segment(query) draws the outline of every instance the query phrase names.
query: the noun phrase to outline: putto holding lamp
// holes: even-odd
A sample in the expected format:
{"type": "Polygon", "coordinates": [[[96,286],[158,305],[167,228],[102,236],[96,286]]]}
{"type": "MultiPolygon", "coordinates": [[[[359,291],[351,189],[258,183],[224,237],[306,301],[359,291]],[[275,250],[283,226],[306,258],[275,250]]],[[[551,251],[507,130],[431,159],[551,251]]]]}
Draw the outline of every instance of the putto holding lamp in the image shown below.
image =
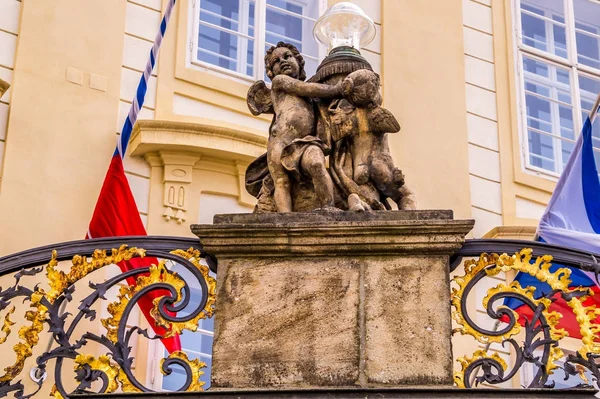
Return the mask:
{"type": "Polygon", "coordinates": [[[375,24],[355,4],[343,2],[335,5],[316,22],[313,33],[316,39],[331,51],[319,66],[315,75],[305,82],[304,60],[295,45],[280,42],[268,50],[265,57],[267,76],[272,80],[271,89],[262,81],[255,82],[249,90],[247,97],[248,108],[255,115],[269,113],[274,115],[270,128],[267,153],[250,164],[246,172],[246,188],[258,201],[255,212],[360,211],[392,209],[389,199],[401,209],[416,209],[413,195],[404,183],[404,177],[400,169],[394,166],[387,140],[387,133],[397,133],[401,127],[392,114],[381,106],[380,79],[369,64],[360,54],[360,49],[375,38],[375,24]]]}

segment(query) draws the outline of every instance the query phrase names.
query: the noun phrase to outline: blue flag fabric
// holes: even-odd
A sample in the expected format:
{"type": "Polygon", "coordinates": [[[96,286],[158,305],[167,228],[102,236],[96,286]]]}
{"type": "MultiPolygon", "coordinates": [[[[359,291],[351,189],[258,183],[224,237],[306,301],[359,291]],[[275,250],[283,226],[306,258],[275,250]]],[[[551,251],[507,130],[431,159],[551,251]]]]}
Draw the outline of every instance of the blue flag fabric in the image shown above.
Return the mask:
{"type": "MultiPolygon", "coordinates": [[[[585,123],[581,134],[576,141],[574,148],[538,226],[537,235],[540,241],[551,244],[574,248],[594,253],[600,253],[600,181],[594,158],[592,138],[592,125],[588,117],[585,123]]],[[[594,304],[600,308],[600,289],[593,273],[571,268],[571,287],[589,287],[595,294],[583,303],[587,306],[594,304]]],[[[566,329],[570,336],[580,338],[579,324],[566,303],[558,298],[549,309],[560,312],[563,316],[557,327],[566,329]]],[[[548,285],[525,273],[518,273],[515,279],[524,287],[531,286],[535,287],[535,297],[539,298],[552,290],[548,285]]],[[[520,301],[510,298],[504,304],[517,311],[521,317],[531,315],[531,311],[520,301]]],[[[565,266],[555,264],[551,267],[552,271],[565,266]]]]}

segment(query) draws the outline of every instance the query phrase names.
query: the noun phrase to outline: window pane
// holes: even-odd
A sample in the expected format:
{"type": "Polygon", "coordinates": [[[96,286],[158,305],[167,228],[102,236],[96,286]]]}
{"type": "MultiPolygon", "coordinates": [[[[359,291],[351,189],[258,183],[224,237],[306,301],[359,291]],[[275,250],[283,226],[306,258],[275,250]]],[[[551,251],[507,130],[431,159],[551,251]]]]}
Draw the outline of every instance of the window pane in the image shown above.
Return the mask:
{"type": "Polygon", "coordinates": [[[600,69],[600,3],[587,0],[574,0],[576,36],[576,40],[578,59],[579,63],[600,69]]]}
{"type": "Polygon", "coordinates": [[[523,44],[567,59],[566,31],[564,24],[564,4],[563,0],[530,0],[521,2],[521,23],[523,40],[523,44]]]}
{"type": "MultiPolygon", "coordinates": [[[[213,337],[212,335],[200,331],[194,332],[185,330],[180,336],[182,350],[187,354],[189,359],[199,359],[208,365],[203,370],[205,374],[200,379],[205,382],[204,389],[207,389],[210,385],[210,379],[212,360],[211,361],[213,337]]],[[[187,306],[177,314],[180,317],[188,315],[197,308],[201,297],[201,288],[199,283],[194,283],[195,279],[191,272],[181,265],[173,262],[169,263],[169,269],[175,272],[183,279],[190,284],[190,299],[187,306]]],[[[167,390],[175,390],[181,387],[185,380],[183,369],[174,366],[174,372],[169,376],[164,377],[162,387],[167,390]]],[[[214,318],[200,320],[199,324],[199,328],[210,332],[214,331],[214,318]]],[[[215,274],[210,272],[211,277],[216,278],[215,274]]],[[[164,357],[169,356],[165,350],[164,357]]]]}
{"type": "Polygon", "coordinates": [[[248,0],[200,0],[200,17],[198,33],[198,39],[197,60],[201,61],[243,74],[252,75],[254,60],[252,50],[255,41],[244,36],[254,37],[254,16],[255,6],[248,0]]]}
{"type": "Polygon", "coordinates": [[[319,17],[319,9],[318,2],[314,1],[307,2],[306,4],[292,1],[280,0],[267,0],[266,21],[266,49],[281,41],[294,44],[302,54],[305,60],[305,68],[308,78],[315,73],[318,62],[318,45],[312,34],[315,20],[319,17]]]}
{"type": "Polygon", "coordinates": [[[560,173],[572,150],[572,143],[562,139],[575,140],[573,109],[569,85],[570,77],[570,70],[543,61],[523,56],[523,65],[525,88],[525,99],[526,121],[528,129],[528,141],[529,163],[533,166],[560,173]]]}
{"type": "MultiPolygon", "coordinates": [[[[600,79],[588,77],[589,76],[579,75],[579,83],[582,113],[582,120],[585,121],[588,116],[595,101],[600,91],[600,79]]],[[[592,132],[594,148],[600,149],[600,116],[597,116],[594,122],[592,132]]]]}

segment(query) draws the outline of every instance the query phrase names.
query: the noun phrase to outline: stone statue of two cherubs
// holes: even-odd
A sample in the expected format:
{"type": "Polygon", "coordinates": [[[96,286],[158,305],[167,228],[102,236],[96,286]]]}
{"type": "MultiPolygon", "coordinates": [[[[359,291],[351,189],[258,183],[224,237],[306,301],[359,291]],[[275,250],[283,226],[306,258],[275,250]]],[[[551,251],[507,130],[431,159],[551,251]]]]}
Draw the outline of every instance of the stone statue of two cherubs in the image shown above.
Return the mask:
{"type": "Polygon", "coordinates": [[[363,69],[331,79],[326,83],[305,82],[304,59],[295,46],[280,42],[268,50],[265,57],[266,74],[273,81],[269,90],[263,81],[256,82],[249,90],[247,100],[250,111],[255,115],[270,113],[274,115],[269,131],[267,153],[250,164],[246,172],[246,188],[258,201],[255,212],[295,212],[352,210],[357,211],[391,209],[388,198],[395,202],[399,209],[415,209],[413,195],[405,186],[403,173],[394,166],[389,149],[386,134],[398,132],[400,127],[394,116],[381,106],[380,83],[379,76],[371,70],[363,69]]]}

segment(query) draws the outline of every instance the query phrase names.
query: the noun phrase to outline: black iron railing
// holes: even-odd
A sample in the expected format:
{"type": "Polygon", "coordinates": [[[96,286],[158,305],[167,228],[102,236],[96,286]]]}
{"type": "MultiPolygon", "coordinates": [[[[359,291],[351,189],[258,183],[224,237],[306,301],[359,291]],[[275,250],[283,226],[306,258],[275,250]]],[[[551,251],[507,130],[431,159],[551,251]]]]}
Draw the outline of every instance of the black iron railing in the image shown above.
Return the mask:
{"type": "MultiPolygon", "coordinates": [[[[37,248],[0,258],[0,344],[12,345],[12,354],[5,350],[2,364],[8,364],[0,378],[0,397],[11,393],[20,398],[28,398],[39,392],[47,375],[54,397],[67,397],[73,394],[152,391],[136,376],[132,342],[134,338],[157,339],[161,337],[127,321],[141,296],[157,290],[167,294],[154,299],[152,315],[157,324],[168,329],[167,336],[195,329],[201,319],[213,316],[215,296],[215,282],[208,270],[216,271],[216,260],[204,252],[197,239],[172,237],[119,237],[115,238],[76,241],[37,248]],[[147,265],[106,278],[99,271],[110,265],[131,261],[138,258],[153,259],[147,265]],[[37,384],[25,383],[32,369],[37,384]],[[173,263],[184,269],[186,273],[173,272],[173,263]],[[201,296],[192,300],[191,287],[201,296]],[[49,339],[41,339],[44,332],[49,332],[49,339]],[[90,322],[100,328],[85,328],[90,322]],[[18,335],[12,331],[18,321],[18,335]]],[[[573,287],[567,266],[589,272],[594,279],[600,274],[600,255],[529,241],[505,240],[468,240],[451,260],[453,317],[456,323],[454,333],[473,337],[475,350],[464,356],[458,356],[455,382],[459,387],[498,386],[518,378],[517,386],[529,388],[552,388],[557,380],[564,386],[591,385],[600,378],[600,346],[597,319],[600,312],[586,302],[592,293],[588,288],[573,287]],[[563,301],[579,323],[579,337],[571,338],[559,325],[559,316],[549,308],[557,301],[563,301]],[[541,297],[510,279],[517,272],[526,273],[550,287],[541,297]],[[530,309],[523,319],[503,304],[508,297],[530,309]],[[531,370],[529,379],[522,376],[522,369],[531,370]],[[569,349],[562,344],[569,340],[569,349]]],[[[173,352],[157,366],[163,374],[170,374],[175,366],[185,371],[185,381],[178,390],[187,391],[203,390],[200,378],[204,364],[196,359],[189,359],[184,352],[173,352]]]]}
{"type": "Polygon", "coordinates": [[[451,270],[455,272],[452,294],[453,317],[456,323],[455,334],[469,335],[477,341],[479,348],[472,356],[463,356],[458,359],[462,370],[455,372],[455,383],[459,386],[468,388],[483,383],[493,385],[506,383],[516,377],[520,379],[519,386],[530,388],[554,388],[558,380],[561,387],[589,386],[600,379],[598,360],[600,356],[599,326],[597,319],[600,313],[589,300],[593,293],[588,287],[573,287],[569,267],[589,272],[590,277],[597,282],[600,271],[599,255],[577,250],[531,241],[490,239],[486,240],[468,240],[451,260],[451,270]],[[511,280],[518,272],[527,274],[545,285],[544,292],[536,294],[532,288],[511,280]],[[560,318],[573,316],[578,326],[578,333],[572,336],[559,324],[560,318]],[[520,308],[519,315],[504,304],[510,297],[520,308]],[[563,314],[554,311],[550,306],[560,303],[563,314]],[[523,373],[519,374],[525,368],[530,370],[530,378],[524,378],[523,373]],[[506,361],[498,348],[508,355],[510,362],[506,361]],[[483,297],[480,303],[475,303],[474,296],[483,297]],[[474,311],[478,306],[482,312],[474,311]]]}
{"type": "MultiPolygon", "coordinates": [[[[196,331],[199,320],[213,316],[216,282],[209,274],[209,267],[216,271],[216,261],[202,250],[197,239],[166,237],[119,237],[76,241],[37,248],[0,258],[0,273],[3,277],[0,293],[0,310],[3,322],[1,343],[6,342],[16,321],[22,321],[17,341],[13,347],[15,360],[0,377],[0,397],[12,392],[19,398],[28,398],[39,392],[44,382],[50,360],[54,360],[52,395],[57,398],[89,392],[109,393],[119,390],[127,392],[144,392],[151,391],[133,373],[134,358],[131,345],[134,338],[143,337],[147,339],[167,338],[186,330],[196,331]],[[164,328],[166,333],[160,336],[139,327],[137,321],[128,324],[129,316],[142,297],[149,295],[158,289],[163,295],[154,299],[151,313],[156,324],[164,328]],[[44,329],[51,333],[50,345],[37,353],[33,368],[38,387],[27,393],[23,381],[44,329]],[[95,281],[93,274],[106,267],[124,262],[132,262],[145,257],[145,262],[137,261],[137,267],[100,281],[95,281]],[[85,325],[99,319],[106,331],[102,333],[91,332],[85,325]],[[67,306],[87,286],[92,290],[80,296],[75,312],[67,306]],[[102,319],[96,309],[101,301],[111,301],[102,319]],[[191,285],[201,295],[191,304],[191,285]],[[66,359],[73,360],[74,369],[68,370],[63,367],[66,359]],[[175,273],[168,265],[169,261],[186,273],[175,273]],[[25,303],[29,309],[18,315],[19,303],[25,303]],[[63,381],[65,377],[76,380],[74,387],[63,381]],[[110,299],[107,294],[111,289],[118,291],[110,299]]],[[[180,390],[201,390],[203,384],[199,379],[205,364],[196,359],[190,360],[183,351],[175,351],[162,361],[160,367],[163,374],[170,374],[175,365],[184,370],[186,377],[180,390]]]]}

